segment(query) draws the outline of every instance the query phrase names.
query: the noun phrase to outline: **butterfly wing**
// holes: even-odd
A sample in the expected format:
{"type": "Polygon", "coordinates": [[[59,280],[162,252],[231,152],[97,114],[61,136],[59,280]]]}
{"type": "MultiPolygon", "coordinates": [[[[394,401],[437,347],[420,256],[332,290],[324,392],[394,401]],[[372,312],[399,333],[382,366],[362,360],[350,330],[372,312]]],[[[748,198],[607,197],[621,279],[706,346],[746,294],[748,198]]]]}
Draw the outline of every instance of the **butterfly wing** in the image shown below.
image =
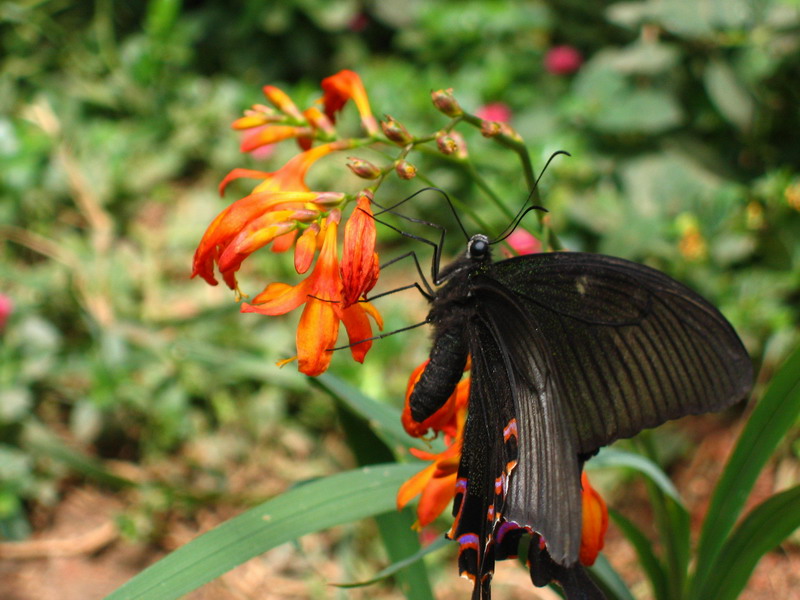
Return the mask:
{"type": "Polygon", "coordinates": [[[511,318],[495,308],[484,312],[508,347],[506,352],[521,370],[534,371],[533,365],[546,357],[558,392],[560,408],[581,454],[589,454],[619,438],[630,437],[645,428],[654,427],[672,418],[720,410],[748,396],[754,378],[750,360],[734,329],[716,308],[690,289],[656,270],[621,259],[588,253],[549,253],[519,257],[493,264],[492,277],[476,276],[473,282],[475,296],[487,302],[499,294],[509,296],[525,318],[511,318]],[[531,341],[543,342],[545,348],[533,350],[531,341]]]}
{"type": "MultiPolygon", "coordinates": [[[[516,456],[512,468],[505,468],[509,481],[501,516],[505,521],[528,527],[541,534],[548,542],[548,551],[558,563],[570,564],[575,562],[580,546],[581,530],[580,463],[577,442],[562,408],[565,402],[555,374],[559,366],[549,353],[546,337],[530,320],[523,305],[517,302],[514,293],[493,281],[475,291],[477,322],[473,327],[480,347],[473,350],[473,386],[470,398],[470,414],[485,422],[501,407],[506,414],[512,414],[515,434],[516,456]]],[[[471,443],[466,431],[464,445],[465,453],[471,443]]],[[[504,431],[512,428],[505,424],[504,431]]]]}
{"type": "MultiPolygon", "coordinates": [[[[744,348],[730,325],[716,309],[692,291],[659,272],[634,263],[600,255],[573,253],[553,253],[520,257],[493,264],[490,273],[472,276],[471,291],[480,324],[475,326],[481,346],[473,351],[473,358],[489,347],[486,383],[470,395],[470,407],[491,406],[498,386],[511,396],[518,427],[518,462],[510,479],[503,517],[541,533],[555,562],[565,565],[576,563],[581,531],[579,474],[580,458],[615,440],[684,415],[719,410],[747,396],[752,380],[752,368],[744,348]]],[[[471,441],[465,436],[465,453],[471,441]]]]}
{"type": "Polygon", "coordinates": [[[459,543],[459,572],[475,581],[473,598],[489,598],[489,587],[494,565],[492,533],[503,509],[509,477],[517,462],[517,439],[512,389],[508,379],[499,375],[498,368],[502,368],[502,355],[499,347],[485,327],[475,327],[475,320],[471,319],[465,324],[470,344],[472,359],[469,405],[453,506],[454,522],[448,536],[459,543]]]}

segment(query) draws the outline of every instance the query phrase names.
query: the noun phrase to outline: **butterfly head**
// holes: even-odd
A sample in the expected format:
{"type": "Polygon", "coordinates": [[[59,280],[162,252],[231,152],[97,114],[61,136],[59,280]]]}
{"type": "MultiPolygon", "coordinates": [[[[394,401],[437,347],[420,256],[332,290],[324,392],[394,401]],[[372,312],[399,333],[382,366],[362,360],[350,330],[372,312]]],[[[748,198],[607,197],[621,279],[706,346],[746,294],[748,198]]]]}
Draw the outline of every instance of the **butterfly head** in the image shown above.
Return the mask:
{"type": "Polygon", "coordinates": [[[469,240],[467,244],[467,250],[466,257],[474,261],[480,261],[487,260],[490,256],[490,245],[488,237],[482,234],[474,234],[469,240]]]}

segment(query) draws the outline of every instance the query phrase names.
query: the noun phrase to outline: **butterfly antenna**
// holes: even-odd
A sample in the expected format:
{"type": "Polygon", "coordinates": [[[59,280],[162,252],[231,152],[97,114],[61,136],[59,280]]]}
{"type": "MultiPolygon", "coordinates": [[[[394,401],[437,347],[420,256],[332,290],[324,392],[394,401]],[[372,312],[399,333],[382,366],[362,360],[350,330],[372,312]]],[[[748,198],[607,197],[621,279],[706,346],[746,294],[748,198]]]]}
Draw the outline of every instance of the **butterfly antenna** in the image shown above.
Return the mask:
{"type": "MultiPolygon", "coordinates": [[[[430,186],[421,189],[409,196],[389,207],[385,208],[381,207],[382,210],[376,214],[376,216],[384,212],[388,212],[412,222],[423,224],[439,228],[442,227],[430,222],[406,216],[393,212],[396,208],[420,194],[427,191],[435,191],[442,195],[446,201],[459,227],[467,240],[470,238],[451,200],[445,191],[439,188],[430,186]]],[[[375,204],[380,207],[376,202],[375,204]]]]}
{"type": "Polygon", "coordinates": [[[549,212],[541,206],[526,206],[531,199],[542,177],[546,171],[549,165],[556,156],[561,155],[572,156],[569,152],[563,150],[559,150],[551,154],[542,170],[536,180],[518,213],[509,225],[503,231],[498,238],[489,244],[495,244],[507,238],[516,228],[527,213],[533,210],[541,210],[544,212],[549,212]]]}

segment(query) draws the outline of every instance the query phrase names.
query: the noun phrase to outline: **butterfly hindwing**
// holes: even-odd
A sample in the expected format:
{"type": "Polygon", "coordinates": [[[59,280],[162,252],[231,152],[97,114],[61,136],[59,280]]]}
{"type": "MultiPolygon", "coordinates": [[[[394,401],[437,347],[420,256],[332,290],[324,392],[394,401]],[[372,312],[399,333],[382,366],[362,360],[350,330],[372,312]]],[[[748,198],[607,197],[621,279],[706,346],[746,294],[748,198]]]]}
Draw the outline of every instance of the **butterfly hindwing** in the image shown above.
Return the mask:
{"type": "Polygon", "coordinates": [[[515,412],[518,435],[518,458],[516,467],[511,474],[503,517],[508,521],[532,529],[542,535],[548,543],[548,551],[559,563],[570,564],[577,560],[581,535],[580,463],[574,439],[562,409],[564,402],[554,374],[556,366],[546,351],[547,344],[540,331],[532,326],[522,307],[510,291],[495,283],[491,288],[484,286],[475,293],[478,314],[485,330],[491,334],[491,342],[497,349],[487,370],[493,374],[486,389],[477,388],[475,394],[476,402],[491,402],[494,389],[499,385],[508,388],[515,412]]]}

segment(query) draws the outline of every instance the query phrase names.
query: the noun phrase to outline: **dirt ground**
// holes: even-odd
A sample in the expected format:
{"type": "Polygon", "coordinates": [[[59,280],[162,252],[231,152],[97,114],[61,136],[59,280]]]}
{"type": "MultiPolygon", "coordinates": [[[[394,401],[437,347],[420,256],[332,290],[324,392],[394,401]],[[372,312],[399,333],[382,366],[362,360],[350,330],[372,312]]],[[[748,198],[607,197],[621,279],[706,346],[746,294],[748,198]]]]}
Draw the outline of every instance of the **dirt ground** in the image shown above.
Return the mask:
{"type": "MultiPolygon", "coordinates": [[[[120,498],[91,487],[75,487],[65,493],[63,501],[50,513],[33,520],[41,525],[30,541],[0,543],[0,600],[100,600],[152,562],[236,513],[236,509],[225,507],[202,509],[191,522],[180,518],[170,520],[158,544],[133,543],[122,538],[115,517],[125,508],[120,498]]],[[[291,600],[333,598],[399,598],[387,585],[346,591],[331,587],[326,583],[343,579],[329,535],[306,536],[298,547],[286,544],[250,561],[185,597],[190,600],[291,600]]],[[[735,427],[720,426],[716,420],[699,418],[685,424],[684,430],[699,443],[696,450],[671,473],[690,510],[694,534],[698,532],[713,486],[738,434],[735,427]]],[[[800,600],[800,548],[789,541],[763,558],[741,598],[745,600],[800,600]]],[[[640,600],[651,597],[632,548],[611,524],[604,552],[640,600]]],[[[511,561],[499,564],[493,585],[494,597],[501,599],[551,600],[558,597],[550,590],[534,590],[524,569],[511,561]]],[[[755,505],[775,490],[797,481],[797,463],[773,464],[762,475],[748,504],[755,505]]],[[[635,521],[645,525],[650,518],[645,486],[634,483],[613,506],[635,521]]],[[[435,583],[438,600],[461,600],[469,596],[470,584],[457,577],[454,563],[435,583]]]]}

